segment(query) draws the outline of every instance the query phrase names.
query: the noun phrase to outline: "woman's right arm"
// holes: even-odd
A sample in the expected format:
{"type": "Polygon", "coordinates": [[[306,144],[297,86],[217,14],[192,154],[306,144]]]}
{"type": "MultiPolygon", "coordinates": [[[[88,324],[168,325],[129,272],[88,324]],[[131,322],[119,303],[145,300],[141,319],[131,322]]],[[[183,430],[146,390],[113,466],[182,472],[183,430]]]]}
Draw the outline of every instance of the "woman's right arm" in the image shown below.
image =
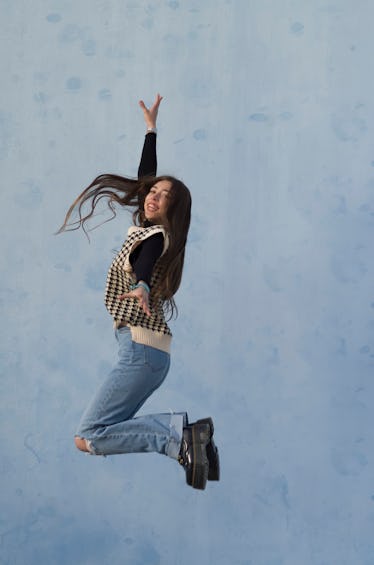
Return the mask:
{"type": "Polygon", "coordinates": [[[145,137],[141,158],[138,170],[138,179],[148,176],[155,177],[157,173],[157,163],[156,142],[157,134],[154,132],[148,132],[145,137]]]}
{"type": "Polygon", "coordinates": [[[156,125],[159,106],[163,97],[157,94],[155,101],[151,107],[147,108],[143,100],[139,101],[139,105],[142,109],[147,129],[142,152],[140,164],[138,170],[138,179],[147,176],[156,176],[157,172],[157,165],[156,142],[157,134],[156,125]]]}

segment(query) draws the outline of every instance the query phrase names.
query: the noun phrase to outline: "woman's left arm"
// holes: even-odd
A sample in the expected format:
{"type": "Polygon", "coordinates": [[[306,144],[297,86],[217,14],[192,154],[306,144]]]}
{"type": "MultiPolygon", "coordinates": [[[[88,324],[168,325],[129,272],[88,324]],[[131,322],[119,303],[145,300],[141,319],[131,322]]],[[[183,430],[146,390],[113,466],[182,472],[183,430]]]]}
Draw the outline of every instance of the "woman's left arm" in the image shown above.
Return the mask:
{"type": "Polygon", "coordinates": [[[156,262],[162,253],[164,244],[164,237],[160,232],[144,240],[141,245],[137,248],[135,250],[132,263],[132,267],[136,277],[136,282],[140,285],[129,292],[119,296],[119,300],[123,300],[127,298],[137,299],[139,305],[148,316],[152,315],[149,308],[149,298],[150,282],[153,268],[156,262]]]}

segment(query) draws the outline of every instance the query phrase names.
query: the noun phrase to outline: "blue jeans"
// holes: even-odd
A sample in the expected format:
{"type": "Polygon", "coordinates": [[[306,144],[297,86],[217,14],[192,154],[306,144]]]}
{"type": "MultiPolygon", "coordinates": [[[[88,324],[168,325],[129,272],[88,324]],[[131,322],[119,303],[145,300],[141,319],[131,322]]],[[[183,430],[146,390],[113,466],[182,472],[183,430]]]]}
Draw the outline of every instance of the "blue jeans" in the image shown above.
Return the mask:
{"type": "Polygon", "coordinates": [[[130,329],[126,327],[119,327],[115,333],[119,346],[119,361],[91,401],[83,415],[75,435],[86,440],[90,453],[96,455],[103,455],[142,452],[157,452],[178,459],[186,413],[169,413],[148,415],[134,418],[134,416],[148,398],[163,382],[168,372],[170,364],[170,355],[163,351],[132,341],[130,329]]]}

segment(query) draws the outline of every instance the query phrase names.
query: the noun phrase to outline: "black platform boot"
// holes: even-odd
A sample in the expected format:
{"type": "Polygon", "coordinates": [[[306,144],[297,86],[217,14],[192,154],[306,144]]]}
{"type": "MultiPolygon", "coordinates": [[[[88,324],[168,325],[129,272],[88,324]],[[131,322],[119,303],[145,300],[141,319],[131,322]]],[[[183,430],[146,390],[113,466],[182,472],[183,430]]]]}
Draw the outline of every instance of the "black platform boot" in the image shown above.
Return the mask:
{"type": "Polygon", "coordinates": [[[213,418],[209,417],[199,420],[195,423],[205,423],[209,425],[210,429],[210,435],[211,437],[206,449],[208,459],[209,463],[208,481],[219,481],[220,477],[220,465],[219,458],[218,449],[213,439],[214,429],[213,418]]]}
{"type": "Polygon", "coordinates": [[[204,490],[207,482],[209,471],[209,463],[207,453],[207,446],[211,438],[209,422],[190,424],[183,428],[183,435],[180,453],[178,459],[181,465],[185,468],[187,484],[197,489],[204,490]]]}

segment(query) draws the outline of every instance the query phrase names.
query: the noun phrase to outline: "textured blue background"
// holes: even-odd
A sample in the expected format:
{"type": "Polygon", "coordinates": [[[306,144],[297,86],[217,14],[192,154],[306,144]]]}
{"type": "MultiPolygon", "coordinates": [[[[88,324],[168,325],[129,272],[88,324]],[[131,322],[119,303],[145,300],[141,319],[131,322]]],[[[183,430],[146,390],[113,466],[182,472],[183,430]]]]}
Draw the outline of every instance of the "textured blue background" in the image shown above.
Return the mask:
{"type": "Polygon", "coordinates": [[[1,476],[0,561],[1,565],[188,565],[374,565],[373,402],[374,351],[373,238],[374,211],[373,86],[373,6],[370,1],[218,0],[34,0],[0,0],[1,87],[0,92],[1,237],[1,476]],[[149,104],[158,90],[165,96],[159,119],[159,170],[180,176],[192,188],[194,207],[183,287],[176,297],[181,315],[172,327],[175,336],[172,368],[166,383],[143,410],[188,409],[191,419],[213,414],[222,462],[222,481],[199,493],[186,486],[183,471],[173,461],[155,454],[98,458],[81,455],[73,446],[72,437],[83,407],[114,361],[116,346],[102,299],[106,270],[131,221],[127,212],[93,233],[90,245],[81,233],[52,236],[72,199],[100,172],[135,174],[145,131],[137,102],[142,96],[149,104]]]}

